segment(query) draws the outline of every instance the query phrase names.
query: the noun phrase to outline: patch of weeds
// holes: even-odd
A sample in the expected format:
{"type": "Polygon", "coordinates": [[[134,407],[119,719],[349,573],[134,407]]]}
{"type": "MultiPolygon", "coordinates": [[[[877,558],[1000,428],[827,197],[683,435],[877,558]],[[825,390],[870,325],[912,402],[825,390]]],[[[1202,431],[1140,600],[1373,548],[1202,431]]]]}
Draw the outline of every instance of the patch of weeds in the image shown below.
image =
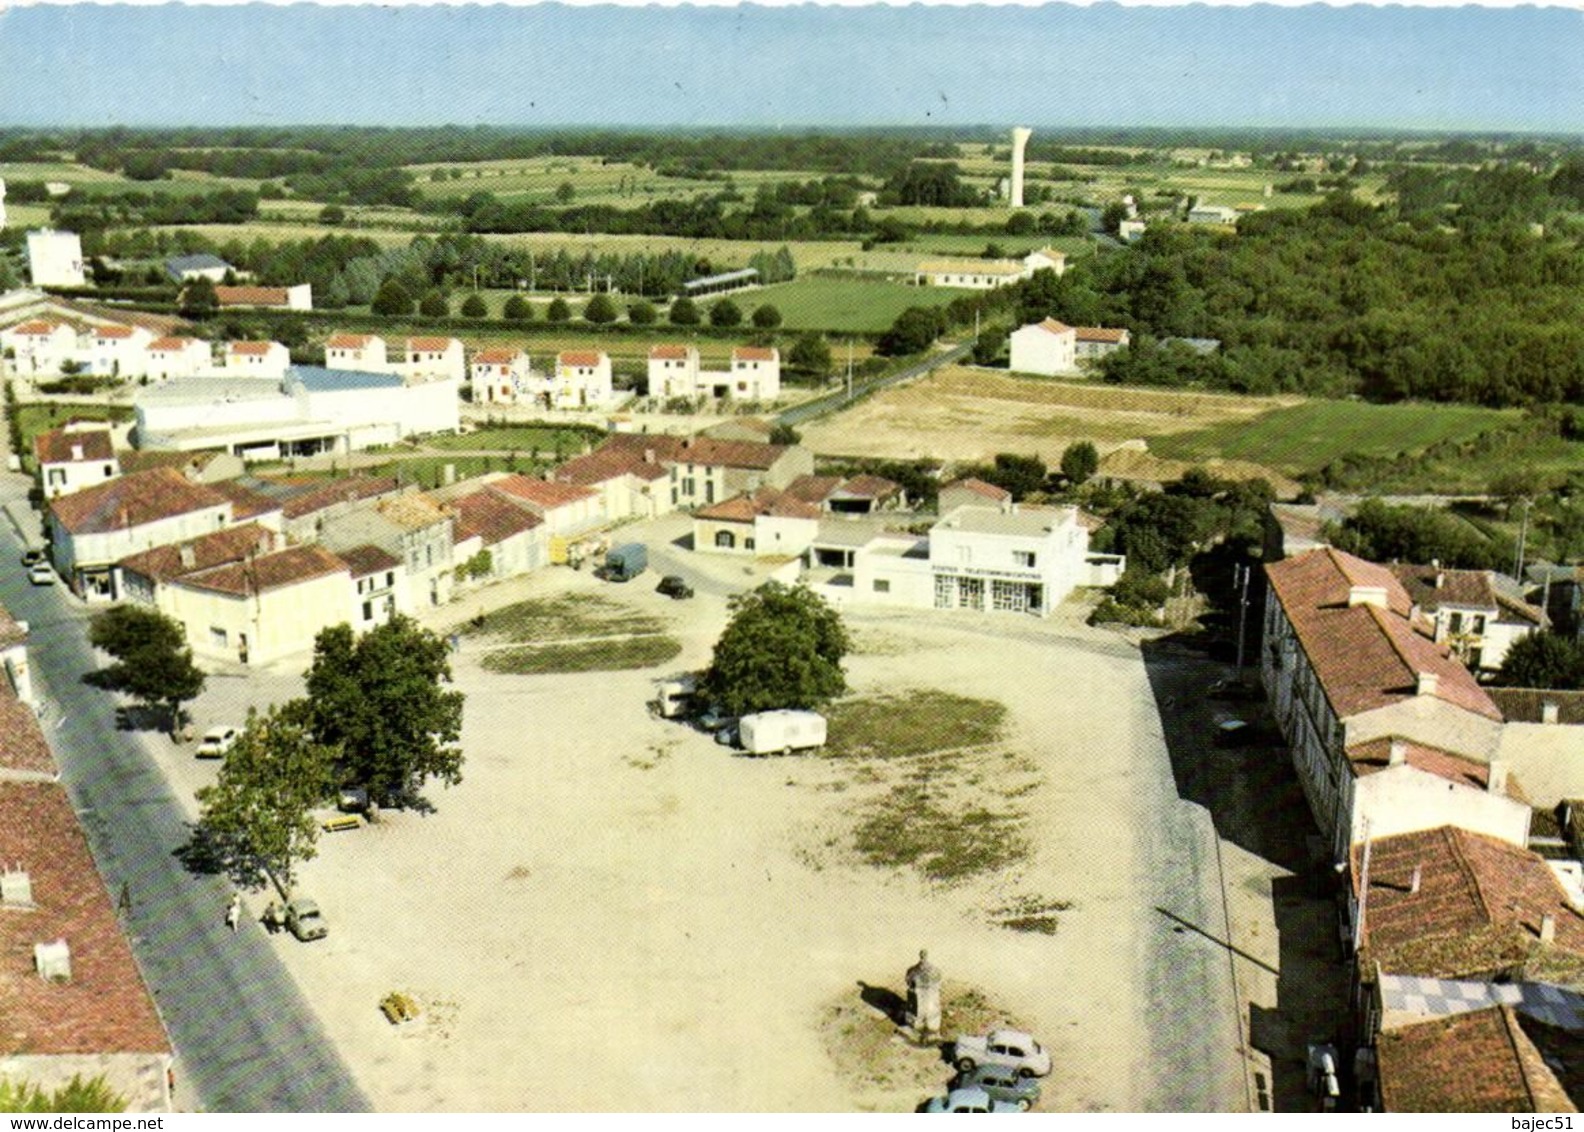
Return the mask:
{"type": "Polygon", "coordinates": [[[552,598],[528,599],[486,614],[482,625],[467,620],[458,629],[467,635],[490,635],[514,642],[549,641],[622,634],[639,635],[659,633],[665,626],[658,617],[635,611],[615,601],[593,594],[563,594],[552,598]]]}
{"type": "Polygon", "coordinates": [[[633,768],[645,771],[655,769],[669,757],[672,751],[672,745],[659,745],[649,747],[649,758],[627,757],[624,761],[633,768]]]}
{"type": "Polygon", "coordinates": [[[1069,909],[1074,905],[1069,901],[1058,900],[1054,901],[1036,897],[1023,897],[1011,904],[991,911],[990,915],[999,926],[1015,931],[1054,935],[1058,927],[1058,914],[1069,909]]]}
{"type": "Polygon", "coordinates": [[[982,746],[1000,739],[1005,725],[1006,707],[998,701],[969,697],[934,689],[921,689],[897,695],[878,695],[836,702],[827,712],[830,740],[824,750],[827,758],[897,758],[921,755],[943,750],[982,746]]]}
{"type": "Polygon", "coordinates": [[[870,864],[888,867],[912,867],[930,879],[949,883],[982,873],[1004,869],[1024,859],[1030,851],[1018,815],[992,812],[981,805],[944,806],[917,784],[894,785],[887,794],[870,805],[855,830],[854,845],[861,857],[870,864]]]}
{"type": "Polygon", "coordinates": [[[681,653],[681,643],[671,636],[655,635],[591,641],[566,644],[529,645],[494,650],[484,656],[481,666],[492,672],[528,675],[557,674],[638,669],[656,666],[673,659],[681,653]]]}
{"type": "Polygon", "coordinates": [[[505,875],[505,879],[509,881],[515,881],[529,879],[532,875],[531,870],[526,866],[518,865],[512,867],[505,875]]]}

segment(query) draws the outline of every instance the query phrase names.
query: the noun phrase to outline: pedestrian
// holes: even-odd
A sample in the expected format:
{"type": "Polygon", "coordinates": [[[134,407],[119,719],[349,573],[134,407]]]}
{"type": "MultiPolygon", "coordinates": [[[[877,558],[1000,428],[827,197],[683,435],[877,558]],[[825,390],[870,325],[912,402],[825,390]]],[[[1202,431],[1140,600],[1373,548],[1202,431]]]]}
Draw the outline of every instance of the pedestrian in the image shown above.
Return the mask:
{"type": "Polygon", "coordinates": [[[267,931],[273,935],[280,928],[280,910],[275,901],[271,900],[264,911],[263,918],[263,923],[267,931]]]}
{"type": "Polygon", "coordinates": [[[239,893],[234,893],[228,906],[225,918],[227,925],[234,934],[238,930],[241,914],[241,901],[239,893]]]}
{"type": "Polygon", "coordinates": [[[118,903],[118,911],[124,914],[130,915],[132,911],[132,900],[129,886],[129,882],[123,882],[118,903]]]}

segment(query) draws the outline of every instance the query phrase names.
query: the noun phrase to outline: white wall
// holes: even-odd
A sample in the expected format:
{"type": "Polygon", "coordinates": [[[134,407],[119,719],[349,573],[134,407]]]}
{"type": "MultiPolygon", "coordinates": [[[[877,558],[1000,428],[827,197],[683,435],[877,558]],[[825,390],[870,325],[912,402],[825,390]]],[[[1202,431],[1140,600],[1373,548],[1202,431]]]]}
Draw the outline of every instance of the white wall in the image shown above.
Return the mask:
{"type": "Polygon", "coordinates": [[[82,287],[86,282],[80,238],[75,233],[47,231],[28,232],[27,239],[30,279],[35,286],[82,287]]]}
{"type": "Polygon", "coordinates": [[[1037,324],[1021,328],[1010,335],[1010,369],[1015,372],[1052,376],[1076,371],[1076,349],[1075,334],[1070,330],[1061,334],[1052,334],[1037,324]]]}
{"type": "Polygon", "coordinates": [[[1452,825],[1488,835],[1524,847],[1528,841],[1531,807],[1510,797],[1454,783],[1406,764],[1381,770],[1351,781],[1353,796],[1350,846],[1361,842],[1367,829],[1371,839],[1452,825]]]}

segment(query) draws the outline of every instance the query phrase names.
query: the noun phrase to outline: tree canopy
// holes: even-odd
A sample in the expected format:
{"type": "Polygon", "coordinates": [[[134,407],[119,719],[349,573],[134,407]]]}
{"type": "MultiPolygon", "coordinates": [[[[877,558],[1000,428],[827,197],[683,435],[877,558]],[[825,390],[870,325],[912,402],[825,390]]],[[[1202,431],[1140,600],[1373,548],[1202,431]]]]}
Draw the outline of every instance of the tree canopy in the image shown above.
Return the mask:
{"type": "Polygon", "coordinates": [[[717,301],[709,308],[709,320],[711,326],[721,328],[735,327],[741,324],[743,318],[741,308],[730,298],[717,301]]]}
{"type": "Polygon", "coordinates": [[[93,684],[129,695],[143,705],[168,712],[169,728],[174,732],[180,724],[181,705],[199,696],[206,680],[194,662],[181,625],[168,616],[150,608],[134,605],[116,605],[96,615],[90,624],[89,643],[114,657],[114,663],[88,676],[93,684]]]}
{"type": "Polygon", "coordinates": [[[1063,453],[1060,463],[1061,472],[1071,485],[1078,486],[1088,481],[1097,472],[1099,465],[1099,458],[1097,448],[1091,441],[1076,441],[1067,447],[1063,453]]]}
{"type": "Polygon", "coordinates": [[[1500,569],[1511,564],[1512,552],[1505,540],[1497,543],[1453,513],[1439,508],[1389,505],[1373,498],[1362,501],[1356,512],[1332,529],[1334,546],[1374,562],[1398,561],[1425,564],[1436,561],[1450,567],[1477,569],[1500,569]]]}
{"type": "Polygon", "coordinates": [[[713,659],[702,680],[706,693],[732,715],[789,708],[810,709],[820,707],[846,690],[842,661],[850,648],[850,639],[837,612],[804,585],[788,587],[774,580],[730,600],[731,618],[715,647],[713,659]]]}
{"type": "Polygon", "coordinates": [[[433,777],[450,786],[461,781],[462,754],[455,744],[460,736],[464,695],[442,688],[450,679],[447,644],[407,616],[398,616],[358,638],[346,623],[325,629],[316,638],[313,663],[306,677],[311,731],[318,743],[338,748],[348,783],[366,788],[372,798],[382,804],[403,805],[416,801],[425,779],[433,777]]]}
{"type": "Polygon", "coordinates": [[[880,338],[876,347],[877,352],[886,356],[897,356],[920,353],[927,349],[946,330],[946,316],[937,308],[912,306],[906,309],[895,319],[892,325],[880,338]]]}
{"type": "Polygon", "coordinates": [[[596,324],[607,324],[615,322],[618,316],[618,312],[614,304],[608,295],[601,293],[593,296],[589,301],[584,309],[583,316],[586,321],[596,324]]]}
{"type": "Polygon", "coordinates": [[[1584,641],[1552,631],[1541,631],[1521,638],[1511,644],[1494,681],[1502,686],[1547,689],[1584,690],[1584,641]]]}

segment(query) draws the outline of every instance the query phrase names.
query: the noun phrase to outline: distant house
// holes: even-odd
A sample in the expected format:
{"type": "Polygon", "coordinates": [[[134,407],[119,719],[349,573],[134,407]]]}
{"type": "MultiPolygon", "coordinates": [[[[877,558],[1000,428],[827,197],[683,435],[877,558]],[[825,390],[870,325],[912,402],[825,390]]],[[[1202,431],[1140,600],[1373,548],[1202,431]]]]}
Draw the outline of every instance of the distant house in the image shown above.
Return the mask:
{"type": "Polygon", "coordinates": [[[372,544],[362,544],[339,551],[337,556],[347,564],[354,590],[352,614],[349,622],[357,632],[362,633],[390,621],[398,611],[412,608],[405,596],[405,572],[402,561],[392,553],[372,544]]]}
{"type": "Polygon", "coordinates": [[[97,325],[86,331],[81,340],[86,349],[87,356],[82,361],[89,374],[126,379],[141,378],[147,374],[148,364],[147,348],[156,338],[151,332],[141,326],[97,325]]]}
{"type": "Polygon", "coordinates": [[[220,285],[215,287],[216,296],[221,309],[260,309],[308,311],[313,309],[311,283],[285,287],[258,286],[248,285],[230,286],[220,285]]]}
{"type": "Polygon", "coordinates": [[[1055,319],[1048,317],[1040,322],[1023,326],[1010,334],[1010,369],[1014,372],[1052,376],[1076,371],[1077,346],[1075,329],[1055,319]]]}
{"type": "Polygon", "coordinates": [[[1487,672],[1499,671],[1511,644],[1546,627],[1549,620],[1544,611],[1524,600],[1522,584],[1511,578],[1492,571],[1394,564],[1390,568],[1422,611],[1434,622],[1436,641],[1449,645],[1471,670],[1487,672]]]}
{"type": "Polygon", "coordinates": [[[508,348],[491,348],[474,353],[471,365],[471,385],[474,402],[481,404],[516,404],[527,391],[527,383],[531,371],[529,357],[523,350],[508,348]]]}
{"type": "Polygon", "coordinates": [[[549,531],[545,520],[529,508],[488,487],[451,497],[447,503],[456,516],[454,536],[455,558],[459,566],[472,560],[481,553],[487,553],[489,566],[486,575],[472,577],[472,581],[494,581],[519,576],[544,567],[549,563],[549,531]]]}
{"type": "Polygon", "coordinates": [[[554,482],[516,474],[511,474],[489,481],[489,488],[544,519],[548,535],[566,537],[573,536],[603,525],[606,521],[602,494],[594,488],[561,482],[554,482]]]}
{"type": "Polygon", "coordinates": [[[1096,361],[1126,347],[1131,343],[1129,330],[1118,328],[1090,327],[1074,327],[1075,357],[1077,362],[1096,361]]]}
{"type": "Polygon", "coordinates": [[[1119,222],[1118,235],[1120,240],[1124,243],[1134,243],[1141,239],[1146,229],[1146,222],[1136,219],[1125,219],[1119,222]]]}
{"type": "Polygon", "coordinates": [[[178,378],[195,376],[213,370],[212,349],[207,341],[186,337],[166,336],[151,340],[146,349],[146,375],[153,380],[163,381],[178,378]]]}
{"type": "Polygon", "coordinates": [[[293,656],[307,657],[316,636],[324,629],[347,621],[351,582],[349,566],[328,550],[318,545],[303,545],[252,556],[246,559],[181,574],[169,583],[168,613],[182,625],[196,657],[246,664],[272,663],[293,656]]]}
{"type": "Polygon", "coordinates": [[[170,613],[169,585],[186,574],[209,570],[218,566],[240,562],[284,548],[285,542],[278,533],[256,522],[242,522],[237,525],[190,539],[154,547],[123,558],[116,565],[116,591],[126,600],[158,608],[162,612],[170,613]]]}
{"type": "Polygon", "coordinates": [[[790,492],[771,487],[763,487],[696,510],[694,514],[693,546],[696,551],[764,556],[802,556],[818,535],[820,508],[799,499],[790,492]]]}
{"type": "Polygon", "coordinates": [[[76,233],[44,229],[27,233],[26,244],[30,280],[35,287],[80,288],[86,286],[86,275],[80,237],[76,233]]]}
{"type": "Polygon", "coordinates": [[[936,510],[943,515],[961,506],[991,506],[1001,509],[1010,509],[1013,501],[1012,493],[1003,488],[972,477],[968,477],[940,487],[936,510]]]}
{"type": "Polygon", "coordinates": [[[95,421],[75,421],[34,437],[34,452],[40,483],[45,497],[51,499],[104,483],[120,474],[109,425],[95,421]]]}
{"type": "Polygon", "coordinates": [[[450,600],[454,579],[454,546],[455,516],[451,510],[420,492],[356,502],[327,516],[318,524],[321,544],[337,553],[366,545],[379,548],[403,563],[404,580],[392,589],[397,597],[419,605],[438,606],[450,600]]]}
{"type": "Polygon", "coordinates": [[[30,377],[60,375],[64,364],[75,361],[77,346],[77,333],[70,325],[56,320],[34,319],[0,332],[0,348],[12,353],[9,366],[14,373],[30,377]]]}
{"type": "Polygon", "coordinates": [[[325,367],[329,369],[343,369],[367,372],[385,372],[388,368],[386,343],[383,338],[375,335],[351,334],[333,334],[325,342],[325,367]]]}
{"type": "Polygon", "coordinates": [[[740,346],[734,349],[731,356],[731,396],[738,400],[753,401],[773,401],[780,396],[780,355],[775,347],[740,346]]]}
{"type": "Polygon", "coordinates": [[[1206,224],[1229,225],[1235,224],[1239,216],[1239,211],[1235,208],[1221,205],[1197,204],[1188,212],[1187,221],[1193,224],[1206,224]]]}
{"type": "Polygon", "coordinates": [[[864,474],[847,479],[837,476],[801,475],[786,488],[788,494],[825,512],[848,514],[868,514],[884,510],[893,510],[906,506],[905,494],[897,483],[879,476],[864,474]]]}
{"type": "Polygon", "coordinates": [[[661,344],[651,347],[648,355],[647,388],[649,396],[664,399],[683,397],[691,398],[698,395],[700,366],[698,350],[693,346],[661,344]]]}
{"type": "Polygon", "coordinates": [[[197,253],[172,257],[165,261],[165,272],[175,283],[185,283],[204,277],[217,284],[222,283],[228,274],[234,272],[233,266],[222,259],[209,253],[197,253]]]}
{"type": "Polygon", "coordinates": [[[813,474],[813,455],[808,449],[749,441],[716,439],[708,436],[683,437],[618,433],[607,438],[595,453],[624,452],[649,453],[670,472],[670,506],[676,508],[704,506],[765,486],[784,488],[800,475],[813,474]]]}
{"type": "Polygon", "coordinates": [[[414,337],[406,340],[405,375],[409,382],[452,381],[459,387],[466,377],[466,371],[463,344],[455,338],[435,337],[414,337]]]}
{"type": "Polygon", "coordinates": [[[610,358],[604,351],[566,351],[557,355],[554,384],[553,407],[561,409],[575,409],[608,406],[614,399],[610,358]]]}
{"type": "Polygon", "coordinates": [[[987,259],[942,259],[921,262],[915,270],[915,282],[922,286],[937,286],[989,290],[1029,277],[1034,271],[1021,260],[987,259]]]}
{"type": "Polygon", "coordinates": [[[225,369],[227,374],[233,376],[267,378],[283,378],[291,362],[289,352],[283,344],[270,341],[234,341],[227,345],[225,369]]]}
{"type": "Polygon", "coordinates": [[[1027,253],[1022,260],[1025,270],[1031,275],[1038,270],[1052,270],[1058,275],[1065,273],[1067,256],[1062,252],[1046,247],[1027,253]]]}
{"type": "Polygon", "coordinates": [[[660,461],[657,447],[640,448],[604,447],[565,462],[553,470],[548,477],[558,484],[567,484],[599,491],[605,518],[611,522],[635,518],[651,518],[673,511],[670,469],[660,461]]]}

